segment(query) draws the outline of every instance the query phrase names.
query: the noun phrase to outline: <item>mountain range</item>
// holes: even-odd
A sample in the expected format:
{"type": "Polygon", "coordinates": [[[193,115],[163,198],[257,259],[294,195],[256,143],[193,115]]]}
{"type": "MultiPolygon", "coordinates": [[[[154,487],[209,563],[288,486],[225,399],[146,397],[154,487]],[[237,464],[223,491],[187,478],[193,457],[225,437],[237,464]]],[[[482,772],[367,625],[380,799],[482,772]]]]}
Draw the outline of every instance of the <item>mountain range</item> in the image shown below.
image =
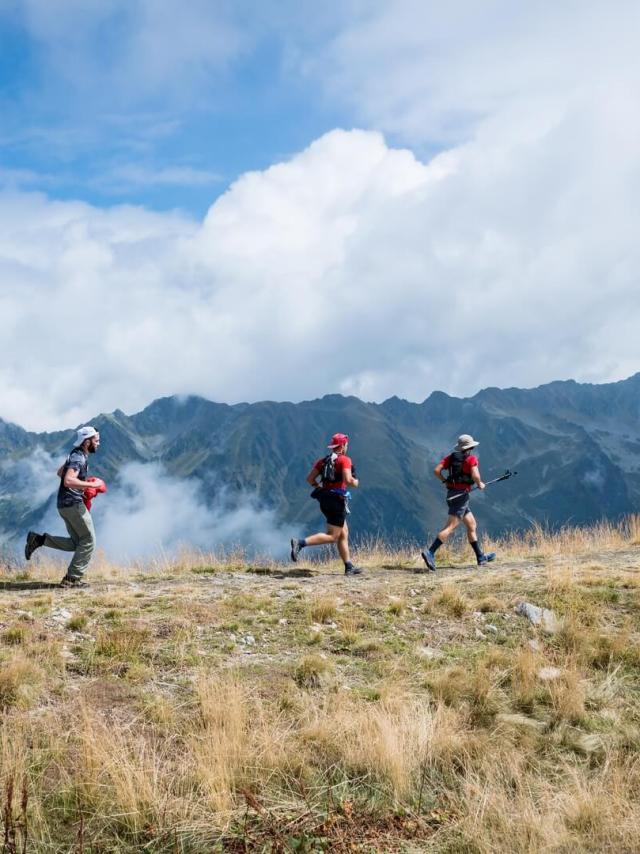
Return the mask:
{"type": "MultiPolygon", "coordinates": [[[[101,449],[92,462],[92,472],[115,485],[123,466],[131,462],[160,464],[166,472],[197,490],[203,502],[213,503],[223,490],[227,497],[252,495],[262,506],[274,508],[278,521],[315,531],[323,520],[304,480],[312,462],[324,454],[329,436],[339,430],[351,437],[350,452],[362,484],[352,500],[351,530],[359,537],[382,537],[386,542],[423,541],[441,526],[445,513],[443,488],[432,475],[432,468],[464,432],[478,438],[481,470],[485,481],[508,469],[517,470],[519,476],[490,487],[474,499],[474,509],[483,529],[496,533],[526,529],[536,522],[553,527],[591,523],[604,518],[617,519],[640,508],[640,373],[622,381],[598,385],[559,380],[533,389],[486,389],[462,400],[436,391],[420,404],[393,397],[377,405],[337,394],[298,403],[274,402],[228,405],[193,396],[160,398],[133,416],[118,410],[88,420],[101,431],[101,449]]],[[[0,527],[8,539],[21,537],[28,528],[36,528],[50,507],[57,484],[55,470],[71,447],[73,431],[33,433],[0,419],[0,527]]]]}

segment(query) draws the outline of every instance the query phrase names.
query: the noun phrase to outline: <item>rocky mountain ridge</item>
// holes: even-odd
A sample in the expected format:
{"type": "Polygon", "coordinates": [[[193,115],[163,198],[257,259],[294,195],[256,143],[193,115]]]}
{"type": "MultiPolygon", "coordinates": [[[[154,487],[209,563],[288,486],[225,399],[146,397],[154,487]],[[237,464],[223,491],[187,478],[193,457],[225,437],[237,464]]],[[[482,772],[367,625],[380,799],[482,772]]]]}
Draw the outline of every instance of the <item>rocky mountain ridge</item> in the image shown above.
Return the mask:
{"type": "MultiPolygon", "coordinates": [[[[423,540],[443,522],[443,491],[430,471],[462,431],[478,437],[482,473],[486,480],[508,468],[518,470],[518,477],[475,497],[475,508],[484,528],[496,533],[524,529],[535,523],[556,526],[592,523],[602,518],[615,519],[640,508],[640,439],[637,434],[640,412],[640,373],[623,381],[599,385],[560,381],[530,389],[484,389],[472,397],[459,399],[436,391],[420,404],[393,397],[377,405],[337,394],[298,403],[219,404],[199,397],[167,397],[155,401],[133,416],[118,410],[91,419],[102,432],[102,447],[91,468],[113,485],[127,462],[158,463],[173,477],[195,483],[203,501],[212,503],[223,488],[228,495],[254,495],[261,505],[274,508],[280,522],[316,527],[321,519],[304,480],[312,461],[323,453],[328,437],[338,429],[351,436],[350,451],[361,479],[361,489],[354,494],[352,529],[359,536],[381,536],[390,541],[423,540]]],[[[0,526],[7,536],[20,536],[46,513],[57,485],[54,471],[71,446],[72,430],[35,434],[0,419],[0,526]],[[51,477],[51,490],[46,485],[47,471],[51,477]]]]}

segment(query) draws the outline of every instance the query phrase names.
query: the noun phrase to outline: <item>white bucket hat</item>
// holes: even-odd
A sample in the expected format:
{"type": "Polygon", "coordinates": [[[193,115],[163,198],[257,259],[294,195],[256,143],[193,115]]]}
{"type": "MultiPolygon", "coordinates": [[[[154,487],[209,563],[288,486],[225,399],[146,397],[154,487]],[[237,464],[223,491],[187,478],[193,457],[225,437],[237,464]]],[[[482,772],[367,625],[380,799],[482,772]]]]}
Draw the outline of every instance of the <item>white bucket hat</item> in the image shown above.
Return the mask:
{"type": "Polygon", "coordinates": [[[87,425],[81,427],[77,430],[74,447],[79,447],[86,440],[98,435],[98,432],[93,426],[87,425]]]}
{"type": "Polygon", "coordinates": [[[463,434],[458,437],[457,441],[456,450],[466,451],[476,447],[479,445],[479,442],[475,441],[471,435],[467,434],[463,434]]]}

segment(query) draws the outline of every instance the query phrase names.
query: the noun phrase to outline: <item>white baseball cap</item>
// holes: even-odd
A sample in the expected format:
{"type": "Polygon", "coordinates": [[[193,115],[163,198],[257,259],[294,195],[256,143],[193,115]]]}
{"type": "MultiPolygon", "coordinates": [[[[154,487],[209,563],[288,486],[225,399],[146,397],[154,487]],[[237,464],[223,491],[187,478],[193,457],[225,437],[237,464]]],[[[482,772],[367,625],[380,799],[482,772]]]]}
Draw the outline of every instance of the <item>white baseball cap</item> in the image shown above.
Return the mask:
{"type": "Polygon", "coordinates": [[[93,437],[99,435],[97,430],[93,426],[88,425],[80,427],[77,431],[75,441],[75,447],[79,447],[84,441],[93,437]]]}
{"type": "Polygon", "coordinates": [[[479,445],[479,442],[475,441],[471,435],[467,434],[463,434],[458,437],[457,444],[457,449],[462,451],[469,450],[479,445]]]}

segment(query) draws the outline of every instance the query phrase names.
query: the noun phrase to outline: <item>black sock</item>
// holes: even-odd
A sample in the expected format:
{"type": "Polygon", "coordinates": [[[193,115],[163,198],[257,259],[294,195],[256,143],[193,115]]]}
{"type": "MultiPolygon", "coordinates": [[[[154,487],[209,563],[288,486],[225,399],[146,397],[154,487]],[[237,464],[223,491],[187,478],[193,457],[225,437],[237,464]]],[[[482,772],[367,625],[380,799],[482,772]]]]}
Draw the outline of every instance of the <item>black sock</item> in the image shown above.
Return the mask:
{"type": "Polygon", "coordinates": [[[470,543],[471,546],[477,558],[480,559],[482,556],[482,552],[479,545],[478,541],[477,540],[475,541],[470,543]]]}
{"type": "Polygon", "coordinates": [[[306,547],[307,543],[305,538],[303,538],[298,540],[298,547],[301,549],[305,547],[306,547]]]}
{"type": "Polygon", "coordinates": [[[352,562],[350,560],[344,562],[345,569],[351,569],[353,566],[352,562]]]}
{"type": "Polygon", "coordinates": [[[437,536],[436,538],[433,542],[429,550],[434,554],[443,544],[443,543],[437,536]]]}

